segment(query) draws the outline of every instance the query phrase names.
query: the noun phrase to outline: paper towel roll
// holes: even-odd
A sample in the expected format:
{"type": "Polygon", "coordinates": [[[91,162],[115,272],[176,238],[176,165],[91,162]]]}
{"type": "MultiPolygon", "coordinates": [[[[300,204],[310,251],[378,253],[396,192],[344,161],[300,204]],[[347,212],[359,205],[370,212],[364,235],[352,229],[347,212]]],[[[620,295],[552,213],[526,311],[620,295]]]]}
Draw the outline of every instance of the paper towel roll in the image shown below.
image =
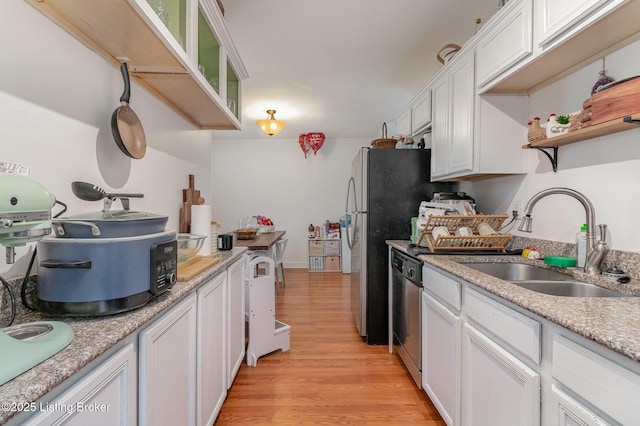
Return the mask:
{"type": "Polygon", "coordinates": [[[191,210],[191,233],[196,234],[205,235],[206,238],[198,254],[201,255],[211,255],[211,246],[210,237],[211,227],[212,209],[210,205],[192,205],[191,210]]]}

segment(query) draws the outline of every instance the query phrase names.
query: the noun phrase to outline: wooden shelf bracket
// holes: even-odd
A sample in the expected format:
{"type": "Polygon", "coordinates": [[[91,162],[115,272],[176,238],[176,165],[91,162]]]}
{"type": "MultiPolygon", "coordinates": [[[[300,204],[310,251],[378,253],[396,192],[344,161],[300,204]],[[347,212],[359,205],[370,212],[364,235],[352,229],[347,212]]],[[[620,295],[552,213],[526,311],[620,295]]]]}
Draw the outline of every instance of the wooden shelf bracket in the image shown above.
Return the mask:
{"type": "Polygon", "coordinates": [[[640,119],[634,119],[630,116],[625,116],[623,119],[624,122],[627,123],[633,124],[640,125],[640,119]]]}

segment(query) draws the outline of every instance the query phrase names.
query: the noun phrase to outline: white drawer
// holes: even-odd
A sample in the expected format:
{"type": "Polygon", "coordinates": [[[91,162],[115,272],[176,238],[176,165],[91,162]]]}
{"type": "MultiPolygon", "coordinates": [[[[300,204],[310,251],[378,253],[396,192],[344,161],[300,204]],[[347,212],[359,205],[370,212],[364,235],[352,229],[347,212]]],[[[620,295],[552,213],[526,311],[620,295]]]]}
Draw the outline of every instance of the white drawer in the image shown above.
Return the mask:
{"type": "Polygon", "coordinates": [[[626,425],[640,425],[640,418],[638,411],[638,395],[640,395],[640,376],[626,369],[574,342],[560,335],[555,335],[553,339],[552,370],[553,377],[560,382],[620,423],[626,425]]]}
{"type": "Polygon", "coordinates": [[[539,365],[541,354],[540,344],[541,328],[540,323],[505,306],[473,290],[465,288],[464,310],[468,317],[496,336],[504,341],[532,361],[539,365]]]}
{"type": "Polygon", "coordinates": [[[461,284],[445,275],[424,265],[422,280],[425,291],[430,292],[450,307],[459,312],[461,308],[461,284]]]}

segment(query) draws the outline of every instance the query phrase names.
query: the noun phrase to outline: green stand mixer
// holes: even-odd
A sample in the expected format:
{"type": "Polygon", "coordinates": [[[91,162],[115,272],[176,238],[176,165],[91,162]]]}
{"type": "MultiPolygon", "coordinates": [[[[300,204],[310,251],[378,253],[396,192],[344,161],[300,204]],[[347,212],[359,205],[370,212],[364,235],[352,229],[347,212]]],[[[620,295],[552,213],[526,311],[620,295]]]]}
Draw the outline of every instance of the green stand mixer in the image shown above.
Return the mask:
{"type": "Polygon", "coordinates": [[[13,264],[15,260],[15,247],[34,242],[51,233],[51,209],[55,203],[55,198],[39,183],[24,176],[12,174],[0,173],[0,244],[6,247],[6,263],[13,264]]]}
{"type": "MultiPolygon", "coordinates": [[[[34,242],[51,233],[51,209],[55,203],[55,198],[42,185],[27,177],[14,174],[0,173],[0,244],[6,247],[6,264],[15,263],[15,247],[22,246],[34,242]]],[[[58,321],[41,321],[11,326],[0,330],[0,385],[9,381],[60,351],[73,340],[73,330],[69,325],[58,321]]],[[[0,287],[0,297],[2,292],[0,287]]]]}

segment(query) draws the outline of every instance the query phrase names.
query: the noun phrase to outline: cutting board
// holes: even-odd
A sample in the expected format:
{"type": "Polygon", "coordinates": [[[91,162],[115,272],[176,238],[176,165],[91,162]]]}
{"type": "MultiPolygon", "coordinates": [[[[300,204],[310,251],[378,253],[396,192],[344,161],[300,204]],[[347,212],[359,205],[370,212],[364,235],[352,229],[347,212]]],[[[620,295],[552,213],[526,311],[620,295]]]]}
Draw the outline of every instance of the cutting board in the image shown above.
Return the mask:
{"type": "Polygon", "coordinates": [[[214,255],[209,256],[197,256],[185,262],[178,263],[177,270],[177,278],[178,282],[188,281],[204,271],[220,262],[220,258],[214,255]]]}
{"type": "Polygon", "coordinates": [[[200,205],[204,204],[205,200],[201,195],[200,190],[195,189],[195,176],[191,174],[188,176],[189,180],[189,186],[187,189],[183,189],[183,202],[180,217],[179,232],[184,233],[191,233],[191,205],[200,205]]]}
{"type": "Polygon", "coordinates": [[[591,124],[594,125],[634,114],[640,112],[640,78],[635,77],[630,79],[612,83],[611,87],[596,93],[592,95],[592,106],[591,104],[592,117],[591,124]]]}

